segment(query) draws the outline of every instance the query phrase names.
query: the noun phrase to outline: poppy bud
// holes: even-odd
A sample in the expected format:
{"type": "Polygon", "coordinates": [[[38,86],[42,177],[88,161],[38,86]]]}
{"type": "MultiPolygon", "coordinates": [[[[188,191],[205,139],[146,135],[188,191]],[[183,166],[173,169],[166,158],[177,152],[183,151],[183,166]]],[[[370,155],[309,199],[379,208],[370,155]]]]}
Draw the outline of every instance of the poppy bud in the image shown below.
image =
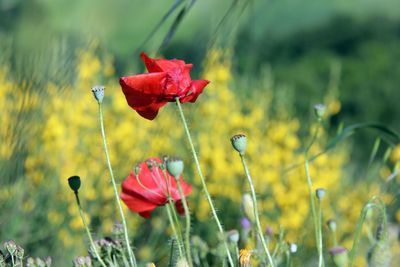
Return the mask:
{"type": "Polygon", "coordinates": [[[81,180],[79,176],[70,176],[72,177],[68,178],[68,182],[71,189],[75,192],[77,192],[79,189],[81,185],[81,180]]]}
{"type": "Polygon", "coordinates": [[[314,110],[316,117],[320,120],[324,115],[326,110],[326,106],[325,105],[320,103],[321,104],[318,104],[314,105],[314,110]]]}
{"type": "Polygon", "coordinates": [[[97,85],[93,87],[92,90],[93,93],[95,98],[98,102],[98,103],[102,103],[104,97],[104,93],[105,87],[100,85],[97,85]]]}
{"type": "Polygon", "coordinates": [[[346,267],[348,264],[348,253],[347,249],[343,247],[338,246],[330,249],[329,248],[329,252],[334,262],[337,267],[346,267]]]}
{"type": "Polygon", "coordinates": [[[166,163],[166,166],[169,173],[176,178],[180,177],[181,176],[183,171],[184,165],[182,160],[177,158],[169,158],[166,163]]]}
{"type": "Polygon", "coordinates": [[[17,245],[16,245],[15,241],[11,240],[4,242],[3,245],[6,250],[12,255],[14,255],[14,253],[15,253],[17,249],[17,245]]]}
{"type": "Polygon", "coordinates": [[[265,230],[265,235],[269,237],[272,237],[274,233],[272,228],[269,226],[267,226],[265,230]]]}
{"type": "Polygon", "coordinates": [[[330,230],[330,231],[335,232],[336,232],[337,226],[336,221],[334,219],[330,219],[327,221],[327,225],[330,230]]]}
{"type": "Polygon", "coordinates": [[[254,206],[252,198],[250,195],[251,194],[244,194],[242,198],[242,206],[244,213],[248,219],[249,217],[250,221],[253,221],[254,223],[255,217],[254,210],[254,206]]]}
{"type": "Polygon", "coordinates": [[[238,243],[239,239],[239,232],[235,229],[228,231],[227,234],[228,240],[233,243],[238,243]]]}
{"type": "Polygon", "coordinates": [[[289,251],[292,253],[296,253],[298,248],[297,244],[293,243],[290,243],[289,246],[289,251]]]}
{"type": "Polygon", "coordinates": [[[246,149],[247,141],[247,137],[243,134],[238,134],[231,137],[231,141],[233,148],[241,154],[239,155],[244,155],[246,149]]]}
{"type": "Polygon", "coordinates": [[[320,199],[324,198],[325,194],[326,194],[326,190],[323,188],[319,188],[317,189],[316,190],[316,195],[319,200],[322,200],[320,199]]]}
{"type": "Polygon", "coordinates": [[[240,221],[241,227],[245,230],[249,230],[251,228],[251,224],[250,220],[246,217],[243,217],[240,221]]]}

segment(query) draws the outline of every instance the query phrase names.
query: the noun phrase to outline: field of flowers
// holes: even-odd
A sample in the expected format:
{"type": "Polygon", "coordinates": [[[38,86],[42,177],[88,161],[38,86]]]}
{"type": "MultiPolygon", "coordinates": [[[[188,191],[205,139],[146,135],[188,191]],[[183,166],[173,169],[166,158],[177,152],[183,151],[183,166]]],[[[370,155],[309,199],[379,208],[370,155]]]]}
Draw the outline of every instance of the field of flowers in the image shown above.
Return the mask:
{"type": "MultiPolygon", "coordinates": [[[[142,65],[135,71],[118,67],[114,55],[103,47],[100,41],[94,39],[67,52],[61,40],[50,50],[58,59],[43,68],[22,64],[19,74],[12,49],[0,57],[0,201],[1,205],[0,222],[0,266],[146,266],[297,266],[395,266],[400,260],[399,232],[400,212],[398,197],[400,158],[400,135],[382,123],[336,124],[331,122],[341,111],[340,87],[341,63],[332,62],[319,104],[309,106],[308,114],[300,114],[296,108],[296,100],[284,86],[277,87],[273,70],[268,66],[263,67],[259,74],[249,78],[234,68],[237,59],[233,48],[216,44],[207,48],[200,64],[193,64],[191,78],[211,81],[202,92],[192,89],[185,97],[174,93],[151,121],[128,106],[136,99],[154,98],[154,92],[142,95],[134,91],[130,100],[119,78],[147,72],[142,65]],[[147,195],[165,193],[152,172],[162,170],[174,193],[168,189],[165,198],[155,200],[147,195]],[[116,196],[105,152],[102,134],[103,128],[107,137],[107,151],[118,191],[116,196]],[[366,132],[375,142],[360,148],[356,140],[359,132],[366,132]],[[192,154],[192,147],[184,127],[180,107],[186,119],[197,157],[192,154]],[[354,150],[361,150],[370,161],[360,163],[354,159],[354,150]],[[172,164],[183,163],[184,169],[175,176],[172,164]],[[104,85],[104,96],[93,95],[92,88],[102,89],[104,85]],[[125,222],[121,217],[117,200],[121,197],[125,222]],[[185,188],[183,196],[178,189],[180,183],[185,188]],[[198,95],[191,103],[183,100],[198,95]],[[199,165],[206,182],[199,173],[199,165]],[[128,234],[130,246],[125,242],[128,234]],[[147,161],[156,158],[161,161],[147,161]]],[[[184,82],[169,72],[170,57],[167,53],[157,54],[152,51],[144,51],[155,58],[166,58],[167,81],[180,88],[184,82]]],[[[153,91],[155,87],[152,80],[151,86],[133,83],[132,90],[153,91]]]]}

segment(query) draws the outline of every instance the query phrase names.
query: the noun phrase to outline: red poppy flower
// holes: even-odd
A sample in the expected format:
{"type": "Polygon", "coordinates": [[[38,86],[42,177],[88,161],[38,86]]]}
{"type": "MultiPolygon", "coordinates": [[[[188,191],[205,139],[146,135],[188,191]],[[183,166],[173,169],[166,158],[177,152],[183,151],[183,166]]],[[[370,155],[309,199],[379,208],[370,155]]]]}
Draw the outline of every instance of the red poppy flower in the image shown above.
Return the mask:
{"type": "MultiPolygon", "coordinates": [[[[151,213],[156,207],[166,205],[169,195],[175,203],[176,208],[179,214],[184,214],[181,198],[174,177],[160,167],[162,161],[158,158],[153,158],[139,164],[137,168],[141,169],[137,175],[133,172],[122,182],[122,189],[121,198],[130,210],[137,213],[145,218],[149,218],[151,213]]],[[[180,180],[185,197],[190,193],[192,189],[190,185],[183,181],[182,175],[180,180]]]]}
{"type": "Polygon", "coordinates": [[[186,64],[183,60],[171,59],[173,60],[161,59],[152,59],[142,52],[141,57],[149,73],[130,76],[120,78],[120,84],[127,100],[128,104],[143,117],[152,121],[156,116],[160,108],[169,102],[175,102],[175,99],[178,97],[181,103],[190,102],[195,102],[198,97],[202,92],[204,88],[210,81],[204,80],[192,80],[190,76],[190,71],[193,64],[186,64]]]}

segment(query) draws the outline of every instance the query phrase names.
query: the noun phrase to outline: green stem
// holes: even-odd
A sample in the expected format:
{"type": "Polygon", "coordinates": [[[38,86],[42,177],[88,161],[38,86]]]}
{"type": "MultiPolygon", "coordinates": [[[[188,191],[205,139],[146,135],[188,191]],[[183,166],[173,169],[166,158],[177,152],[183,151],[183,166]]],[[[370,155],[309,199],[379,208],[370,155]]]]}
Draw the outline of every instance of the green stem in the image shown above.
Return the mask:
{"type": "Polygon", "coordinates": [[[257,203],[256,194],[251,176],[243,154],[239,153],[244,170],[250,186],[253,202],[253,207],[254,211],[257,230],[257,231],[265,253],[266,253],[269,263],[271,267],[274,267],[275,265],[272,258],[266,243],[259,218],[257,203]]]}
{"type": "Polygon", "coordinates": [[[332,235],[333,247],[336,247],[338,245],[336,231],[332,231],[332,235]]]}
{"type": "Polygon", "coordinates": [[[174,218],[173,218],[172,214],[171,209],[175,209],[174,208],[172,204],[172,202],[169,198],[168,203],[166,206],[168,217],[169,218],[172,230],[178,244],[178,249],[180,258],[181,257],[183,257],[182,245],[180,239],[178,235],[178,232],[175,226],[174,218]]]}
{"type": "Polygon", "coordinates": [[[190,230],[191,222],[190,213],[185,195],[184,194],[181,183],[179,177],[175,177],[175,178],[178,188],[181,198],[182,203],[184,208],[186,222],[185,233],[185,234],[186,255],[189,263],[189,265],[191,267],[193,266],[191,249],[190,242],[190,230]]]}
{"type": "Polygon", "coordinates": [[[319,239],[318,224],[316,210],[314,196],[314,192],[312,187],[312,183],[309,170],[309,162],[307,156],[304,157],[306,157],[305,162],[305,166],[307,179],[308,189],[309,189],[310,203],[312,214],[313,221],[314,225],[315,235],[318,253],[319,255],[319,263],[321,263],[321,257],[322,251],[320,251],[319,246],[319,239]]]}
{"type": "MultiPolygon", "coordinates": [[[[189,144],[191,149],[192,155],[194,159],[201,182],[202,186],[213,215],[213,217],[217,225],[218,229],[222,236],[223,234],[224,236],[224,231],[222,226],[217,215],[215,208],[210,195],[208,191],[204,176],[203,175],[197,155],[190,133],[184,114],[181,105],[179,98],[176,98],[176,102],[180,116],[182,121],[189,144]]],[[[224,246],[226,251],[229,262],[232,267],[234,266],[233,260],[227,243],[225,239],[223,239],[224,246]]]]}
{"type": "Polygon", "coordinates": [[[112,168],[108,150],[106,138],[102,108],[102,104],[100,102],[99,104],[99,118],[101,131],[103,142],[106,158],[107,163],[111,178],[113,188],[116,202],[118,207],[122,222],[124,230],[124,235],[127,248],[131,265],[135,267],[137,266],[135,257],[129,241],[127,226],[127,225],[123,210],[119,196],[114,176],[112,168]]]}
{"type": "Polygon", "coordinates": [[[318,199],[318,231],[319,241],[318,245],[319,255],[319,267],[323,267],[324,266],[323,249],[322,230],[322,225],[321,227],[322,219],[322,214],[321,201],[322,200],[318,199]]]}
{"type": "Polygon", "coordinates": [[[95,245],[91,234],[82,210],[79,198],[78,193],[77,191],[73,192],[75,193],[76,200],[79,210],[80,216],[81,218],[87,233],[90,243],[91,247],[92,247],[96,257],[100,263],[103,267],[107,267],[107,266],[102,259],[98,253],[96,245],[95,245]]]}
{"type": "Polygon", "coordinates": [[[358,221],[354,239],[352,248],[349,254],[349,267],[351,267],[354,265],[354,261],[358,248],[360,240],[363,225],[365,221],[368,210],[372,208],[378,208],[382,214],[383,218],[384,229],[387,229],[387,221],[386,212],[384,204],[379,198],[375,197],[373,197],[363,208],[360,215],[359,221],[358,221]],[[378,205],[372,202],[377,201],[378,201],[380,205],[378,205]]]}
{"type": "Polygon", "coordinates": [[[319,245],[321,241],[319,240],[323,238],[319,235],[318,224],[318,222],[315,203],[314,197],[314,193],[312,183],[309,167],[309,164],[308,153],[318,136],[319,128],[320,128],[321,120],[318,120],[318,122],[317,127],[311,140],[304,153],[305,161],[305,168],[307,180],[307,183],[309,191],[310,203],[312,214],[314,226],[315,234],[316,241],[319,258],[319,266],[323,266],[323,260],[322,250],[319,245]]]}

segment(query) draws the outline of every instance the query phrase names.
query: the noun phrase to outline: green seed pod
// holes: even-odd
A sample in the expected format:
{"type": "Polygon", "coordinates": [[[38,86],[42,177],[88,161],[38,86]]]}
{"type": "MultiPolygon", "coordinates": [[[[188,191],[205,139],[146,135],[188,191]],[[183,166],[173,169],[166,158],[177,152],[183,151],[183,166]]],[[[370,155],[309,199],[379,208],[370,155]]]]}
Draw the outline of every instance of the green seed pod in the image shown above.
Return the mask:
{"type": "Polygon", "coordinates": [[[239,234],[238,230],[234,229],[232,230],[231,230],[226,233],[227,235],[228,241],[234,243],[238,243],[239,239],[239,234]]]}
{"type": "Polygon", "coordinates": [[[168,158],[166,165],[168,171],[172,176],[176,177],[176,178],[181,176],[184,168],[184,164],[182,160],[177,158],[168,158]]]}
{"type": "Polygon", "coordinates": [[[323,199],[326,193],[326,190],[323,188],[319,188],[317,189],[316,190],[316,197],[320,200],[322,200],[322,197],[323,199]]]}
{"type": "Polygon", "coordinates": [[[243,134],[238,134],[231,137],[231,141],[233,148],[237,151],[242,155],[244,155],[246,149],[247,143],[247,137],[243,134]]]}
{"type": "Polygon", "coordinates": [[[105,87],[101,85],[97,85],[93,87],[92,90],[93,93],[95,98],[98,102],[98,103],[102,103],[104,96],[105,87]]]}
{"type": "Polygon", "coordinates": [[[316,115],[318,119],[322,119],[322,118],[324,115],[326,110],[326,106],[323,104],[316,104],[315,106],[314,104],[314,109],[315,115],[316,115]]]}
{"type": "Polygon", "coordinates": [[[330,231],[335,232],[336,232],[337,226],[337,224],[335,220],[333,219],[329,219],[326,223],[330,231]]]}
{"type": "Polygon", "coordinates": [[[70,176],[72,177],[68,178],[68,182],[71,189],[75,192],[77,192],[79,189],[81,185],[81,180],[79,176],[70,176]]]}
{"type": "Polygon", "coordinates": [[[347,267],[348,265],[348,253],[347,249],[343,247],[338,246],[330,249],[329,248],[329,252],[332,258],[335,265],[335,266],[340,267],[347,267]]]}

